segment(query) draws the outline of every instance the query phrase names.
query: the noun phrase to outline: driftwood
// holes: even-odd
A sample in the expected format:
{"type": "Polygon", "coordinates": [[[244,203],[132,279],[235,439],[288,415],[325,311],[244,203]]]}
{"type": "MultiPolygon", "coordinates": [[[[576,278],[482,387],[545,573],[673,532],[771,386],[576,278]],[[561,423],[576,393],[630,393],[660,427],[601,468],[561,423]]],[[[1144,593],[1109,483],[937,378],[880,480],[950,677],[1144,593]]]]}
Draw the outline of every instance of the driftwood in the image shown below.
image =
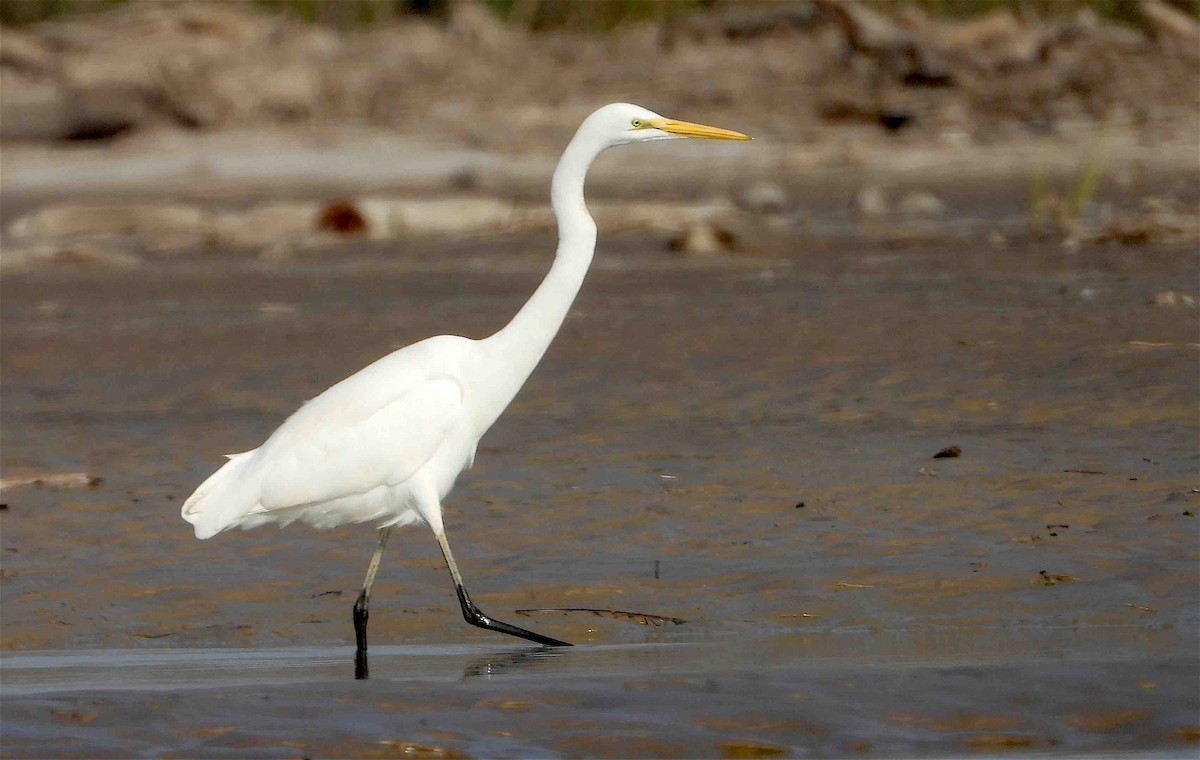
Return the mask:
{"type": "MultiPolygon", "coordinates": [[[[842,31],[847,56],[857,55],[874,61],[881,73],[906,85],[941,86],[956,84],[966,73],[988,75],[1047,63],[1054,49],[1072,42],[1095,30],[1099,25],[1094,13],[1085,8],[1073,18],[1047,23],[1022,23],[1010,10],[998,8],[974,18],[952,22],[934,21],[916,7],[908,7],[894,20],[855,0],[815,0],[822,13],[842,31]]],[[[1176,36],[1187,36],[1190,20],[1156,0],[1148,0],[1154,13],[1166,9],[1160,14],[1176,36]]]]}
{"type": "Polygon", "coordinates": [[[1193,57],[1200,57],[1200,24],[1185,13],[1168,5],[1160,0],[1143,0],[1138,7],[1141,14],[1146,20],[1157,38],[1163,41],[1169,40],[1179,45],[1179,50],[1193,57]]]}
{"type": "Polygon", "coordinates": [[[905,15],[905,21],[918,37],[922,45],[927,46],[956,68],[966,66],[981,74],[988,75],[1047,63],[1054,47],[1076,40],[1088,29],[1097,25],[1094,16],[1084,13],[1075,19],[1064,20],[1049,24],[1023,25],[1010,10],[999,8],[976,18],[958,22],[934,22],[913,8],[905,15]]]}
{"type": "Polygon", "coordinates": [[[859,55],[873,60],[884,74],[910,85],[945,86],[953,83],[953,74],[933,49],[921,43],[912,32],[866,6],[850,0],[815,0],[817,6],[842,32],[846,48],[845,57],[859,55]]]}
{"type": "Polygon", "coordinates": [[[667,16],[659,31],[659,46],[666,50],[671,50],[679,39],[685,37],[698,42],[718,37],[733,40],[746,40],[786,31],[809,28],[817,17],[811,6],[781,6],[768,3],[758,7],[734,5],[724,12],[703,14],[672,14],[667,16]]]}
{"type": "Polygon", "coordinates": [[[526,616],[542,613],[559,613],[563,614],[580,613],[589,613],[595,616],[636,623],[642,625],[656,626],[685,624],[686,620],[680,618],[661,616],[643,613],[613,610],[586,608],[537,608],[516,610],[516,614],[526,616]]]}
{"type": "Polygon", "coordinates": [[[0,66],[23,74],[42,75],[52,74],[57,69],[57,60],[54,51],[42,40],[35,36],[14,28],[6,27],[0,38],[0,66]]]}
{"type": "Polygon", "coordinates": [[[30,486],[60,488],[94,488],[103,483],[103,479],[83,472],[76,473],[46,473],[23,476],[11,476],[0,479],[0,491],[22,486],[30,486]]]}

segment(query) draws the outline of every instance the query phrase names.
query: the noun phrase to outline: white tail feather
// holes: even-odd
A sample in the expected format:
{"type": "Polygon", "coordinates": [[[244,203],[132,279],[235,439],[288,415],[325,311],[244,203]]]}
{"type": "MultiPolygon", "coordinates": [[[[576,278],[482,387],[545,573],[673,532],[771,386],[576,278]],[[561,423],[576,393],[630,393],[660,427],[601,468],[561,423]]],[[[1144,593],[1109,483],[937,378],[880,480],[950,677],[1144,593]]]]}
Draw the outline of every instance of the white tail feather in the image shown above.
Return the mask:
{"type": "Polygon", "coordinates": [[[204,481],[184,503],[181,509],[182,518],[193,525],[197,539],[206,539],[234,525],[259,504],[259,489],[246,469],[257,449],[239,454],[226,455],[229,461],[204,481]]]}

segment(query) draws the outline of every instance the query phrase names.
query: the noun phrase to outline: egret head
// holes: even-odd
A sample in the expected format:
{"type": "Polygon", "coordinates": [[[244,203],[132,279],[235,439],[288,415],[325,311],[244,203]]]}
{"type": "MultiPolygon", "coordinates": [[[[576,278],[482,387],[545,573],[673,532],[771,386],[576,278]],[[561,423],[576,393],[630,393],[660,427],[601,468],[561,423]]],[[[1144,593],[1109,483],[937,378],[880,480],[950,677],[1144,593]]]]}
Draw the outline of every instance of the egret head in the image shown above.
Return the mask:
{"type": "Polygon", "coordinates": [[[697,138],[731,140],[750,140],[749,136],[734,131],[666,118],[640,106],[624,103],[616,103],[601,108],[588,117],[581,128],[605,143],[606,147],[636,142],[686,138],[697,138]]]}

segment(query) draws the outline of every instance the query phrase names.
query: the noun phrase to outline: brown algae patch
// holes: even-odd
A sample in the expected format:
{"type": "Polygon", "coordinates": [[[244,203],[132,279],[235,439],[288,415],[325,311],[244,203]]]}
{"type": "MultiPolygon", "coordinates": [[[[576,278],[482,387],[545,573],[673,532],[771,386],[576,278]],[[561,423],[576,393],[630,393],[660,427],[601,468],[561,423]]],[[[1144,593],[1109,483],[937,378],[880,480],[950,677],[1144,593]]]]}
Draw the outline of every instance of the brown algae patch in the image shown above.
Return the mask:
{"type": "Polygon", "coordinates": [[[1109,712],[1087,713],[1076,713],[1066,716],[1066,721],[1073,727],[1082,731],[1097,733],[1108,733],[1125,730],[1144,722],[1151,715],[1150,711],[1143,709],[1128,709],[1109,712]]]}

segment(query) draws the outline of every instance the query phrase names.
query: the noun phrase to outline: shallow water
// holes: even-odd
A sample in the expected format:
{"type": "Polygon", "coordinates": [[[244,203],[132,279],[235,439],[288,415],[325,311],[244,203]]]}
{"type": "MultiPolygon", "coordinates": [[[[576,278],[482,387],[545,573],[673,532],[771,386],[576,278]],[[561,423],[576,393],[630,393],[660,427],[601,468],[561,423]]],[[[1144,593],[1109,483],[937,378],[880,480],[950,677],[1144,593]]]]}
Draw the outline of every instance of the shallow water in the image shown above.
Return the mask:
{"type": "Polygon", "coordinates": [[[464,625],[434,542],[422,528],[393,537],[373,600],[371,683],[352,684],[350,606],[375,541],[368,526],[326,532],[268,528],[197,542],[177,515],[180,502],[226,453],[254,447],[301,401],[391,349],[440,331],[480,336],[502,325],[538,282],[551,241],[519,238],[450,247],[429,242],[270,266],[219,255],[166,262],[133,273],[59,269],[4,275],[1,414],[5,474],[84,471],[104,478],[93,489],[19,488],[3,493],[4,756],[396,754],[424,751],[488,756],[866,754],[1193,752],[1197,733],[1197,449],[1196,312],[1149,305],[1161,289],[1195,290],[1196,253],[1174,249],[902,249],[826,243],[820,249],[696,263],[671,259],[645,238],[605,238],[584,292],[542,366],[481,446],[477,463],[447,503],[447,528],[473,596],[489,614],[581,645],[547,655],[464,625]],[[652,627],[585,615],[514,613],[540,607],[598,607],[680,617],[685,624],[652,627]],[[952,444],[962,458],[930,458],[952,444]]]}
{"type": "MultiPolygon", "coordinates": [[[[997,668],[1077,661],[1093,664],[1136,665],[1140,658],[1115,645],[1129,640],[1129,630],[1077,628],[1073,629],[937,631],[848,631],[814,634],[764,635],[745,640],[699,643],[605,644],[555,648],[513,645],[374,645],[369,651],[372,680],[463,680],[475,677],[534,676],[558,678],[608,676],[652,673],[659,677],[746,669],[773,671],[803,666],[813,670],[864,667],[997,668]],[[1030,646],[1035,635],[1045,641],[1030,646]]],[[[100,690],[164,690],[345,681],[353,671],[353,646],[303,646],[274,648],[101,649],[7,653],[2,655],[5,696],[100,690]]],[[[1188,645],[1190,632],[1160,632],[1143,637],[1143,643],[1164,653],[1150,659],[1164,661],[1188,645]]]]}
{"type": "Polygon", "coordinates": [[[1193,663],[1180,660],[1088,660],[962,664],[919,662],[868,664],[775,658],[731,667],[723,649],[696,645],[624,645],[551,650],[386,646],[373,651],[375,677],[359,683],[345,677],[350,648],[292,648],[280,650],[178,650],[167,653],[97,651],[89,654],[36,653],[6,656],[5,742],[5,756],[141,756],[272,757],[309,756],[550,757],[557,756],[770,757],[790,754],[912,756],[996,753],[1176,757],[1189,753],[1192,683],[1200,674],[1193,663]],[[72,672],[78,681],[56,680],[72,672]]]}

